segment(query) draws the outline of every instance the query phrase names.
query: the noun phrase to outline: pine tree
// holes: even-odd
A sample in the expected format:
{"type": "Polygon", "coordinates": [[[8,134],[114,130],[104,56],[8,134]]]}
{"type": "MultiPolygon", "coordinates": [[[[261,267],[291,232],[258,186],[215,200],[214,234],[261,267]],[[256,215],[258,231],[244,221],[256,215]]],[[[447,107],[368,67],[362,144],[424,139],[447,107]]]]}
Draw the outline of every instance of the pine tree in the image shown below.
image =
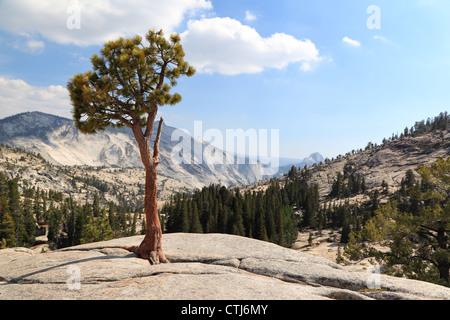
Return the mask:
{"type": "Polygon", "coordinates": [[[110,227],[115,235],[118,235],[120,232],[120,227],[118,219],[116,215],[114,203],[111,201],[108,206],[108,215],[109,223],[110,227]]]}
{"type": "Polygon", "coordinates": [[[49,241],[51,241],[55,243],[57,243],[57,238],[60,230],[61,219],[61,215],[59,211],[59,210],[54,207],[53,201],[52,200],[48,211],[49,219],[49,226],[48,237],[49,241]]]}
{"type": "Polygon", "coordinates": [[[183,199],[182,204],[181,211],[179,216],[180,218],[177,224],[177,231],[179,232],[188,233],[189,231],[189,224],[188,215],[189,217],[188,201],[187,199],[183,199]]]}
{"type": "Polygon", "coordinates": [[[76,219],[76,215],[75,213],[73,200],[71,195],[69,195],[69,209],[67,221],[67,237],[66,246],[73,246],[75,243],[75,237],[76,219]]]}
{"type": "Polygon", "coordinates": [[[100,216],[96,221],[96,227],[99,231],[99,237],[96,241],[105,241],[110,240],[114,238],[114,234],[112,229],[110,225],[109,218],[106,213],[107,212],[103,209],[101,210],[100,211],[100,216]]]}
{"type": "Polygon", "coordinates": [[[371,211],[371,215],[374,216],[376,210],[378,210],[379,204],[379,191],[377,190],[376,189],[373,193],[371,201],[372,201],[371,211]]]}
{"type": "Polygon", "coordinates": [[[284,225],[283,230],[284,228],[284,238],[285,246],[290,247],[296,240],[298,236],[298,226],[297,220],[292,207],[290,206],[283,206],[282,208],[284,225]]]}
{"type": "Polygon", "coordinates": [[[341,197],[343,194],[343,184],[344,186],[343,180],[344,178],[341,172],[338,172],[336,177],[332,185],[331,191],[329,195],[331,197],[341,197]]]}
{"type": "Polygon", "coordinates": [[[95,230],[92,211],[92,207],[87,203],[82,207],[80,223],[82,224],[81,229],[82,230],[81,235],[81,244],[89,243],[94,242],[97,236],[97,230],[95,230]]]}
{"type": "Polygon", "coordinates": [[[92,69],[82,74],[78,73],[68,82],[67,87],[73,107],[73,115],[76,127],[84,134],[94,134],[109,127],[127,127],[131,130],[138,146],[144,168],[146,172],[144,205],[147,225],[145,238],[135,251],[141,257],[149,260],[152,264],[169,262],[162,251],[162,230],[158,214],[157,199],[157,169],[159,161],[159,146],[163,122],[161,117],[152,150],[149,144],[153,134],[153,128],[159,108],[165,105],[174,105],[180,102],[182,97],[178,94],[170,92],[180,76],[193,76],[196,70],[184,60],[185,54],[182,47],[180,36],[175,34],[167,38],[162,31],[149,30],[146,36],[146,42],[139,36],[125,39],[122,37],[116,40],[106,42],[99,55],[91,56],[92,69]]]}
{"type": "Polygon", "coordinates": [[[34,244],[35,240],[35,235],[36,227],[35,220],[33,214],[33,207],[32,200],[28,198],[27,197],[24,201],[23,206],[24,232],[23,237],[21,240],[24,246],[30,246],[34,244]]]}
{"type": "Polygon", "coordinates": [[[341,264],[345,262],[345,260],[342,255],[341,248],[338,244],[337,256],[336,259],[336,263],[341,264]]]}
{"type": "Polygon", "coordinates": [[[6,198],[2,196],[0,199],[0,239],[4,243],[5,247],[15,247],[17,243],[15,233],[16,226],[15,225],[12,217],[10,213],[9,207],[7,203],[6,198]]]}
{"type": "Polygon", "coordinates": [[[43,222],[43,210],[41,204],[41,196],[39,187],[38,186],[36,193],[35,191],[34,206],[34,215],[37,223],[40,224],[43,222]]]}
{"type": "Polygon", "coordinates": [[[129,236],[133,236],[136,235],[136,227],[138,214],[134,212],[133,217],[130,230],[129,236]]]}
{"type": "Polygon", "coordinates": [[[3,172],[0,172],[0,198],[3,197],[6,199],[7,199],[9,195],[8,180],[6,176],[3,172]]]}
{"type": "Polygon", "coordinates": [[[295,166],[292,166],[288,173],[289,180],[290,179],[294,179],[296,177],[297,169],[295,166]]]}
{"type": "Polygon", "coordinates": [[[309,232],[308,242],[309,246],[312,246],[313,242],[313,237],[312,232],[309,232]]]}
{"type": "Polygon", "coordinates": [[[99,198],[98,193],[95,193],[94,195],[92,207],[93,212],[93,216],[97,218],[98,217],[100,217],[100,209],[99,198]]]}
{"type": "Polygon", "coordinates": [[[382,194],[387,195],[389,194],[389,186],[385,180],[383,180],[381,186],[382,190],[382,194]]]}
{"type": "Polygon", "coordinates": [[[258,193],[257,197],[256,198],[256,203],[255,224],[255,228],[254,237],[259,240],[268,241],[268,238],[266,230],[265,217],[265,213],[263,201],[264,201],[262,194],[263,193],[258,193]]]}
{"type": "Polygon", "coordinates": [[[74,221],[75,223],[73,236],[72,241],[73,241],[73,245],[78,245],[82,243],[82,238],[83,238],[85,222],[83,212],[82,214],[82,209],[78,204],[74,204],[74,221]]]}
{"type": "Polygon", "coordinates": [[[341,236],[340,243],[347,243],[349,240],[349,235],[351,231],[349,220],[347,217],[344,220],[341,236]]]}
{"type": "Polygon", "coordinates": [[[9,181],[9,206],[10,212],[12,216],[17,215],[19,214],[22,208],[21,197],[19,191],[18,183],[17,179],[14,179],[9,181]]]}
{"type": "Polygon", "coordinates": [[[276,221],[276,225],[277,231],[276,229],[277,237],[277,242],[280,246],[284,246],[286,245],[285,236],[285,232],[284,230],[285,224],[284,220],[283,207],[279,206],[281,207],[277,208],[276,221]]]}
{"type": "Polygon", "coordinates": [[[229,221],[229,225],[230,224],[228,233],[231,234],[241,236],[245,236],[245,230],[243,222],[242,215],[238,213],[234,213],[229,221]]]}
{"type": "Polygon", "coordinates": [[[361,192],[365,193],[367,189],[366,186],[365,179],[363,176],[361,179],[361,192]]]}
{"type": "Polygon", "coordinates": [[[198,208],[196,201],[192,201],[192,211],[191,215],[189,232],[192,233],[203,233],[202,227],[200,223],[198,208]]]}
{"type": "Polygon", "coordinates": [[[252,205],[251,196],[249,192],[247,192],[244,197],[244,202],[245,202],[244,206],[243,217],[243,222],[246,233],[245,235],[248,237],[252,238],[253,234],[253,216],[254,210],[252,210],[252,205]]]}
{"type": "MultiPolygon", "coordinates": [[[[266,227],[266,231],[268,239],[271,242],[276,242],[278,238],[276,232],[274,220],[274,216],[273,209],[270,207],[266,205],[266,213],[265,217],[266,227]]],[[[268,199],[269,202],[272,199],[268,199]]]]}
{"type": "Polygon", "coordinates": [[[8,200],[8,204],[9,212],[14,222],[15,228],[15,236],[17,245],[22,245],[20,239],[25,238],[25,228],[24,224],[23,215],[22,203],[19,191],[17,179],[13,179],[8,181],[8,187],[9,191],[8,200]]]}

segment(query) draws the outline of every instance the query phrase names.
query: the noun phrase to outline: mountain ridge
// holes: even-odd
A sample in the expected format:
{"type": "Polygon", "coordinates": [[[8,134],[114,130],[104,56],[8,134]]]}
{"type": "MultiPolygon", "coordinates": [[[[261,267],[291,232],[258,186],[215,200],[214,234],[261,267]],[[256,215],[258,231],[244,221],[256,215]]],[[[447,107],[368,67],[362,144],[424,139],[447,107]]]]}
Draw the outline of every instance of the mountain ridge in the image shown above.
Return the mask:
{"type": "MultiPolygon", "coordinates": [[[[16,147],[39,154],[52,164],[74,166],[79,165],[118,167],[124,168],[131,167],[142,168],[142,164],[137,146],[131,131],[127,129],[109,128],[94,135],[83,135],[75,128],[73,120],[40,112],[27,112],[5,118],[0,120],[0,143],[16,147]]],[[[261,163],[251,164],[247,159],[244,164],[231,164],[213,165],[205,162],[191,164],[181,163],[175,163],[172,159],[172,150],[180,141],[172,141],[172,134],[177,129],[163,124],[160,147],[161,157],[159,171],[163,174],[177,180],[189,183],[196,187],[200,187],[213,183],[222,184],[226,186],[236,183],[246,184],[255,182],[261,179],[261,163]]],[[[189,136],[191,146],[193,150],[200,143],[202,150],[210,145],[205,142],[200,142],[189,136]]],[[[193,152],[190,159],[195,159],[193,152]]]]}

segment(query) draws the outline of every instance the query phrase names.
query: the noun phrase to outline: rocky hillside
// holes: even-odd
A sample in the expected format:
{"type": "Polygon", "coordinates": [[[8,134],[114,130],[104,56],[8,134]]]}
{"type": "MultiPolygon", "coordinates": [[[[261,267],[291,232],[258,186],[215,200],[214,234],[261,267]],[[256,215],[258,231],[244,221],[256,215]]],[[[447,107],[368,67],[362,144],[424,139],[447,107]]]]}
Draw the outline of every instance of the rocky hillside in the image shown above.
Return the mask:
{"type": "MultiPolygon", "coordinates": [[[[364,150],[349,152],[345,156],[341,155],[332,160],[313,165],[305,171],[299,166],[296,174],[306,178],[310,186],[317,184],[321,201],[337,201],[345,199],[351,202],[359,201],[361,203],[369,199],[369,194],[377,189],[381,194],[386,185],[390,193],[398,189],[408,170],[414,171],[420,165],[431,165],[438,157],[450,157],[450,130],[446,130],[437,130],[414,136],[409,136],[387,141],[381,145],[376,146],[372,144],[364,150]],[[344,183],[348,182],[350,175],[364,177],[366,191],[350,197],[335,197],[330,195],[338,173],[342,174],[344,183]]],[[[250,189],[260,190],[265,188],[270,184],[270,180],[266,179],[250,186],[250,189]]],[[[289,178],[285,174],[279,181],[285,181],[289,178]]]]}
{"type": "Polygon", "coordinates": [[[265,242],[230,235],[208,234],[163,234],[163,249],[172,263],[153,266],[121,247],[135,245],[142,240],[140,236],[90,244],[42,253],[22,248],[0,250],[0,300],[55,300],[66,299],[89,300],[133,300],[137,299],[160,300],[321,300],[325,299],[396,300],[400,299],[415,300],[450,300],[450,288],[424,282],[380,275],[375,272],[351,272],[330,261],[265,242]]]}
{"type": "MultiPolygon", "coordinates": [[[[19,186],[55,192],[62,192],[65,198],[71,195],[75,201],[85,201],[86,195],[98,193],[102,195],[102,199],[105,203],[111,201],[116,203],[129,201],[134,206],[143,202],[144,179],[145,175],[144,168],[118,168],[79,166],[63,166],[53,165],[40,156],[20,149],[0,145],[0,171],[5,172],[10,179],[19,178],[19,186]]],[[[160,174],[158,178],[158,200],[164,202],[175,192],[190,192],[194,189],[192,185],[177,180],[160,174]]]]}
{"type": "Polygon", "coordinates": [[[380,146],[374,147],[356,154],[342,157],[330,163],[315,167],[311,171],[310,184],[318,183],[321,197],[325,197],[330,193],[333,182],[336,177],[336,173],[340,172],[348,176],[352,174],[356,175],[360,174],[365,179],[366,189],[371,190],[376,188],[381,189],[383,181],[389,186],[389,189],[393,191],[399,188],[401,182],[408,170],[415,170],[420,164],[428,165],[436,161],[437,158],[450,156],[450,130],[444,131],[436,131],[414,137],[407,137],[386,143],[380,146]]]}
{"type": "MultiPolygon", "coordinates": [[[[51,164],[62,166],[81,166],[131,168],[142,168],[142,164],[137,146],[129,129],[109,129],[94,135],[88,135],[82,134],[76,129],[72,120],[38,112],[29,112],[20,114],[0,120],[0,143],[30,151],[40,155],[51,164]]],[[[192,164],[178,163],[172,159],[172,149],[179,144],[180,140],[172,141],[172,135],[176,128],[163,125],[160,146],[160,160],[159,171],[161,175],[180,181],[193,187],[199,188],[213,183],[227,186],[236,183],[251,184],[262,178],[260,164],[251,164],[247,161],[243,164],[231,164],[215,165],[209,164],[205,161],[192,161],[192,164]]],[[[209,144],[189,137],[192,153],[190,158],[194,160],[194,149],[199,148],[205,149],[209,144]]],[[[155,136],[157,130],[153,130],[155,136]]]]}

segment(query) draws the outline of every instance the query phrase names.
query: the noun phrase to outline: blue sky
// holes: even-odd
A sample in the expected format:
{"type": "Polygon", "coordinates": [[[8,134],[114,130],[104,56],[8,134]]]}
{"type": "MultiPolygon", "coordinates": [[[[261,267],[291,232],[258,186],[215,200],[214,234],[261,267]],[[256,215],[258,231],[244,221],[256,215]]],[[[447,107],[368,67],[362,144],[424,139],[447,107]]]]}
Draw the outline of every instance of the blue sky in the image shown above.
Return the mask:
{"type": "Polygon", "coordinates": [[[123,35],[143,34],[150,28],[162,28],[168,33],[181,33],[187,60],[198,69],[194,77],[180,80],[175,90],[183,96],[183,102],[173,107],[163,107],[161,112],[167,124],[193,132],[194,121],[203,121],[203,129],[278,129],[280,134],[280,153],[282,157],[303,158],[316,151],[330,158],[365,146],[370,141],[379,143],[382,139],[413,125],[415,121],[435,116],[447,110],[450,98],[450,24],[449,20],[450,2],[446,0],[396,0],[392,1],[336,0],[295,1],[291,0],[267,1],[245,0],[210,1],[204,0],[97,0],[93,1],[77,0],[0,0],[0,118],[21,112],[37,110],[70,117],[70,105],[65,87],[70,76],[91,69],[89,57],[98,52],[105,41],[123,35]],[[375,6],[379,11],[367,11],[370,6],[375,6]]]}

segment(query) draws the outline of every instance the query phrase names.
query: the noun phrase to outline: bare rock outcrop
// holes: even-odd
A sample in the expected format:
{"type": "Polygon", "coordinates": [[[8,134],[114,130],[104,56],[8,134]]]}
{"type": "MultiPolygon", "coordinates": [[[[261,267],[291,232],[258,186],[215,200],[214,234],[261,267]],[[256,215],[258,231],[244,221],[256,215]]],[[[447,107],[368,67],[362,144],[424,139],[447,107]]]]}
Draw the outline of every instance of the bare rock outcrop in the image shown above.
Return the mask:
{"type": "Polygon", "coordinates": [[[320,196],[323,199],[329,195],[334,181],[338,172],[345,174],[352,174],[359,175],[365,179],[365,185],[368,190],[380,189],[383,181],[388,185],[391,191],[397,190],[400,186],[402,180],[408,170],[414,171],[420,165],[429,165],[434,162],[440,157],[447,158],[450,154],[450,130],[427,133],[414,137],[406,137],[398,140],[387,142],[386,144],[365,150],[354,154],[349,154],[334,161],[310,168],[310,176],[308,183],[311,185],[317,184],[320,196]]]}
{"type": "Polygon", "coordinates": [[[450,299],[450,289],[425,282],[404,279],[371,273],[361,273],[348,271],[336,264],[325,259],[257,240],[224,234],[163,234],[165,253],[172,263],[153,266],[122,248],[140,243],[142,236],[138,236],[78,246],[50,252],[40,253],[22,248],[0,250],[0,300],[70,299],[91,300],[134,300],[138,299],[161,300],[298,300],[339,299],[450,299]],[[373,283],[379,288],[372,288],[373,283]]]}

